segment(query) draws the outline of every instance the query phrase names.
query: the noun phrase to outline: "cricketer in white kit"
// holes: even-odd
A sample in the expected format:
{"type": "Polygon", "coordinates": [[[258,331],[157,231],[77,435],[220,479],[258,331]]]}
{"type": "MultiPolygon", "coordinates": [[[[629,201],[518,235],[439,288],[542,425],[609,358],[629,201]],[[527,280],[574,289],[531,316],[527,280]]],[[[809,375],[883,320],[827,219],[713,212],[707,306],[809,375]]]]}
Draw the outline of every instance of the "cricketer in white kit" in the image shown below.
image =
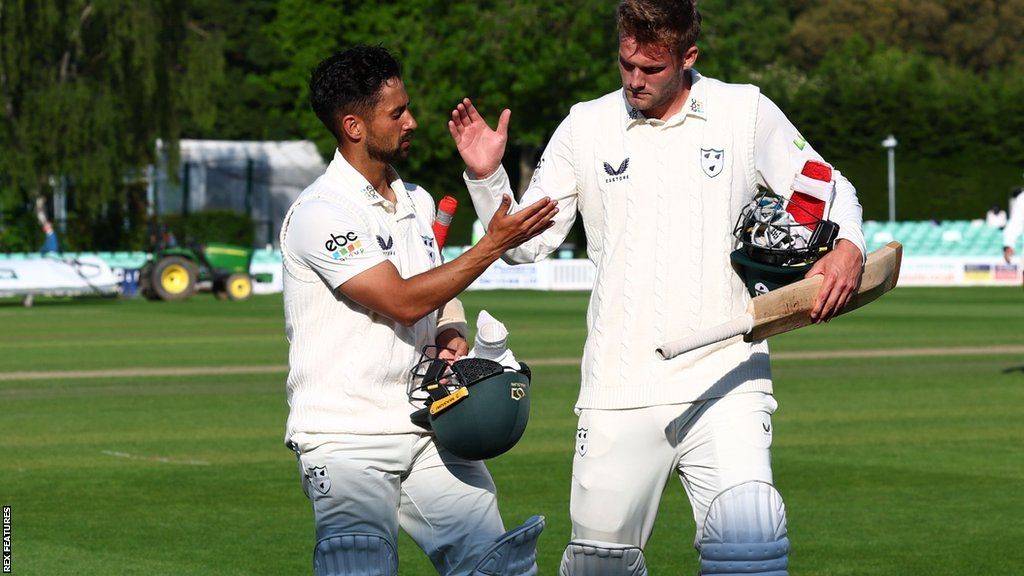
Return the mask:
{"type": "MultiPolygon", "coordinates": [[[[588,311],[571,492],[572,538],[563,555],[561,574],[594,576],[647,574],[642,551],[650,536],[663,488],[673,471],[681,482],[692,506],[702,574],[787,574],[789,549],[783,500],[773,485],[770,451],[773,433],[771,416],[775,410],[767,342],[746,343],[737,338],[663,362],[654,352],[659,344],[726,321],[744,311],[750,297],[728,258],[735,245],[732,229],[741,211],[761,185],[785,195],[807,159],[822,159],[779,109],[753,86],[724,84],[695,71],[700,18],[692,1],[626,0],[619,4],[619,68],[624,89],[574,106],[549,141],[522,202],[549,195],[561,207],[552,228],[503,256],[512,263],[542,260],[563,242],[578,213],[583,218],[589,258],[598,266],[588,311]]],[[[508,177],[499,162],[507,136],[508,111],[503,112],[496,132],[490,129],[467,99],[454,110],[449,128],[467,165],[466,179],[478,214],[485,223],[499,210],[498,199],[509,192],[508,177]]],[[[837,171],[829,218],[841,226],[836,247],[808,273],[826,275],[813,315],[819,321],[829,320],[849,298],[858,283],[865,251],[859,206],[853,186],[837,171]]]]}
{"type": "Polygon", "coordinates": [[[467,353],[464,313],[455,297],[505,251],[545,228],[555,208],[547,199],[524,211],[527,216],[498,219],[481,241],[484,246],[443,265],[432,229],[435,204],[425,189],[402,181],[391,165],[406,156],[415,126],[397,61],[383,48],[359,46],[325,59],[312,74],[311,103],[318,116],[338,139],[338,149],[326,172],[299,196],[284,219],[281,236],[284,277],[284,309],[289,351],[287,445],[296,452],[304,489],[312,504],[316,534],[313,571],[319,576],[391,576],[398,573],[397,543],[399,526],[426,552],[440,575],[520,576],[536,573],[534,546],[543,524],[532,526],[526,539],[521,531],[505,532],[497,506],[494,483],[483,462],[461,459],[440,448],[432,434],[412,422],[409,416],[419,408],[406,396],[410,373],[425,345],[448,347],[442,356],[452,360],[467,353]]]}

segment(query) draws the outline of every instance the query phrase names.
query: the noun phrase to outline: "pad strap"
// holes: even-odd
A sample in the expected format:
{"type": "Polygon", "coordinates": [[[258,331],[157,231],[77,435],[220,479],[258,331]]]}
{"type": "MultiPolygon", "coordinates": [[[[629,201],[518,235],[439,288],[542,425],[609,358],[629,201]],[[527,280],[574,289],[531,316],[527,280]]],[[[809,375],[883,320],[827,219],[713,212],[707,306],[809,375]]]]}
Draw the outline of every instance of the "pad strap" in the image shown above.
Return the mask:
{"type": "Polygon", "coordinates": [[[579,539],[570,541],[563,556],[559,576],[647,576],[647,571],[642,550],[637,546],[590,540],[579,539]]]}
{"type": "Polygon", "coordinates": [[[539,537],[545,526],[544,516],[533,516],[522,525],[507,532],[495,540],[494,544],[486,551],[474,569],[472,576],[536,576],[538,572],[536,561],[536,545],[539,537]]]}

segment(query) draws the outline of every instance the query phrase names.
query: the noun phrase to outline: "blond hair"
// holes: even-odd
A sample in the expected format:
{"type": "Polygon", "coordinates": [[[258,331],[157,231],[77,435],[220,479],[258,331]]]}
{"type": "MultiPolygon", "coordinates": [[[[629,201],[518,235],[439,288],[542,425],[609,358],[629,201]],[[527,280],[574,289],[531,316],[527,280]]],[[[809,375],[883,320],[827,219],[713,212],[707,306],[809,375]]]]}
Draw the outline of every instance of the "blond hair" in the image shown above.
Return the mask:
{"type": "Polygon", "coordinates": [[[616,8],[619,38],[634,38],[639,45],[657,46],[670,50],[681,56],[691,47],[695,45],[700,33],[701,17],[693,0],[622,0],[616,8]]]}

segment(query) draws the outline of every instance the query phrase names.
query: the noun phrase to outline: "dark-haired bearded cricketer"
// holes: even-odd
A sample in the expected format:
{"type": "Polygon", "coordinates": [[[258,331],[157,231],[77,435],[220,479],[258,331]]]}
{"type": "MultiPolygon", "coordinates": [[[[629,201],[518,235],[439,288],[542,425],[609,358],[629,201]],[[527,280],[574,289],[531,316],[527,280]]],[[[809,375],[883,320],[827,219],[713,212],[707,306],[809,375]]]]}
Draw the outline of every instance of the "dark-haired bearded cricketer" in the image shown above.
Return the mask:
{"type": "MultiPolygon", "coordinates": [[[[773,483],[770,453],[774,400],[767,343],[734,339],[668,360],[660,360],[655,351],[659,344],[726,321],[744,311],[750,296],[729,260],[737,242],[731,231],[741,211],[761,185],[786,196],[807,160],[823,160],[780,110],[754,86],[728,84],[703,76],[694,69],[701,20],[692,0],[625,0],[618,5],[618,68],[623,88],[598,99],[575,105],[550,139],[522,202],[544,197],[557,199],[560,210],[551,229],[503,255],[508,262],[531,262],[544,258],[562,243],[577,215],[583,218],[589,257],[598,268],[588,311],[571,490],[572,538],[564,552],[560,573],[573,576],[646,575],[643,551],[651,533],[664,486],[674,472],[686,491],[697,527],[695,539],[702,574],[786,575],[789,549],[783,500],[773,483]]],[[[510,186],[501,164],[510,112],[503,111],[493,131],[467,99],[453,111],[449,129],[467,166],[466,177],[477,213],[485,223],[504,212],[499,202],[510,186]]],[[[850,298],[859,282],[864,256],[861,208],[851,183],[836,171],[829,218],[841,226],[836,246],[807,272],[825,278],[811,315],[819,322],[829,320],[850,298]]]]}
{"type": "Polygon", "coordinates": [[[398,574],[397,541],[400,526],[428,555],[439,574],[513,576],[535,573],[535,544],[543,525],[539,520],[506,534],[497,506],[494,482],[483,463],[455,457],[437,444],[432,434],[412,422],[409,416],[419,408],[406,395],[410,372],[425,345],[437,345],[447,350],[441,356],[451,360],[468,353],[463,312],[455,297],[503,253],[546,229],[557,208],[549,198],[506,216],[511,199],[504,199],[505,210],[490,222],[483,240],[461,256],[443,265],[432,229],[435,211],[433,198],[421,187],[402,181],[392,165],[408,156],[416,124],[396,59],[383,48],[359,46],[324,59],[313,72],[310,87],[311,107],[339,144],[327,171],[298,197],[286,215],[280,236],[284,271],[284,311],[289,350],[287,444],[297,455],[304,490],[312,504],[316,534],[314,573],[318,576],[392,576],[398,574]]]}

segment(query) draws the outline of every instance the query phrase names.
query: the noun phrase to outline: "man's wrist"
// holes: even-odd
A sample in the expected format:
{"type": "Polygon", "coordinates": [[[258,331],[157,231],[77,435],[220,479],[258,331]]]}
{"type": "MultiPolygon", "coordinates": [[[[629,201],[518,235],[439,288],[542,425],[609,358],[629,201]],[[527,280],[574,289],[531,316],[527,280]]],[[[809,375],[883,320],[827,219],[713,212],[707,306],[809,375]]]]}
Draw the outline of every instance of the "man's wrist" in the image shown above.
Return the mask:
{"type": "Polygon", "coordinates": [[[850,249],[857,253],[861,259],[862,265],[866,260],[866,254],[857,243],[850,239],[841,237],[842,238],[837,239],[833,250],[844,249],[850,249]]]}
{"type": "Polygon", "coordinates": [[[479,256],[485,259],[488,266],[501,257],[505,250],[497,242],[492,234],[488,232],[483,235],[480,239],[469,251],[476,251],[479,256]]]}
{"type": "Polygon", "coordinates": [[[445,328],[438,333],[435,340],[435,344],[442,345],[442,343],[447,343],[454,339],[459,338],[465,339],[466,335],[461,333],[455,326],[451,326],[445,328]]]}
{"type": "Polygon", "coordinates": [[[466,176],[468,180],[479,181],[487,180],[495,174],[501,166],[499,163],[497,166],[486,168],[486,167],[478,171],[468,166],[466,168],[466,176]]]}

